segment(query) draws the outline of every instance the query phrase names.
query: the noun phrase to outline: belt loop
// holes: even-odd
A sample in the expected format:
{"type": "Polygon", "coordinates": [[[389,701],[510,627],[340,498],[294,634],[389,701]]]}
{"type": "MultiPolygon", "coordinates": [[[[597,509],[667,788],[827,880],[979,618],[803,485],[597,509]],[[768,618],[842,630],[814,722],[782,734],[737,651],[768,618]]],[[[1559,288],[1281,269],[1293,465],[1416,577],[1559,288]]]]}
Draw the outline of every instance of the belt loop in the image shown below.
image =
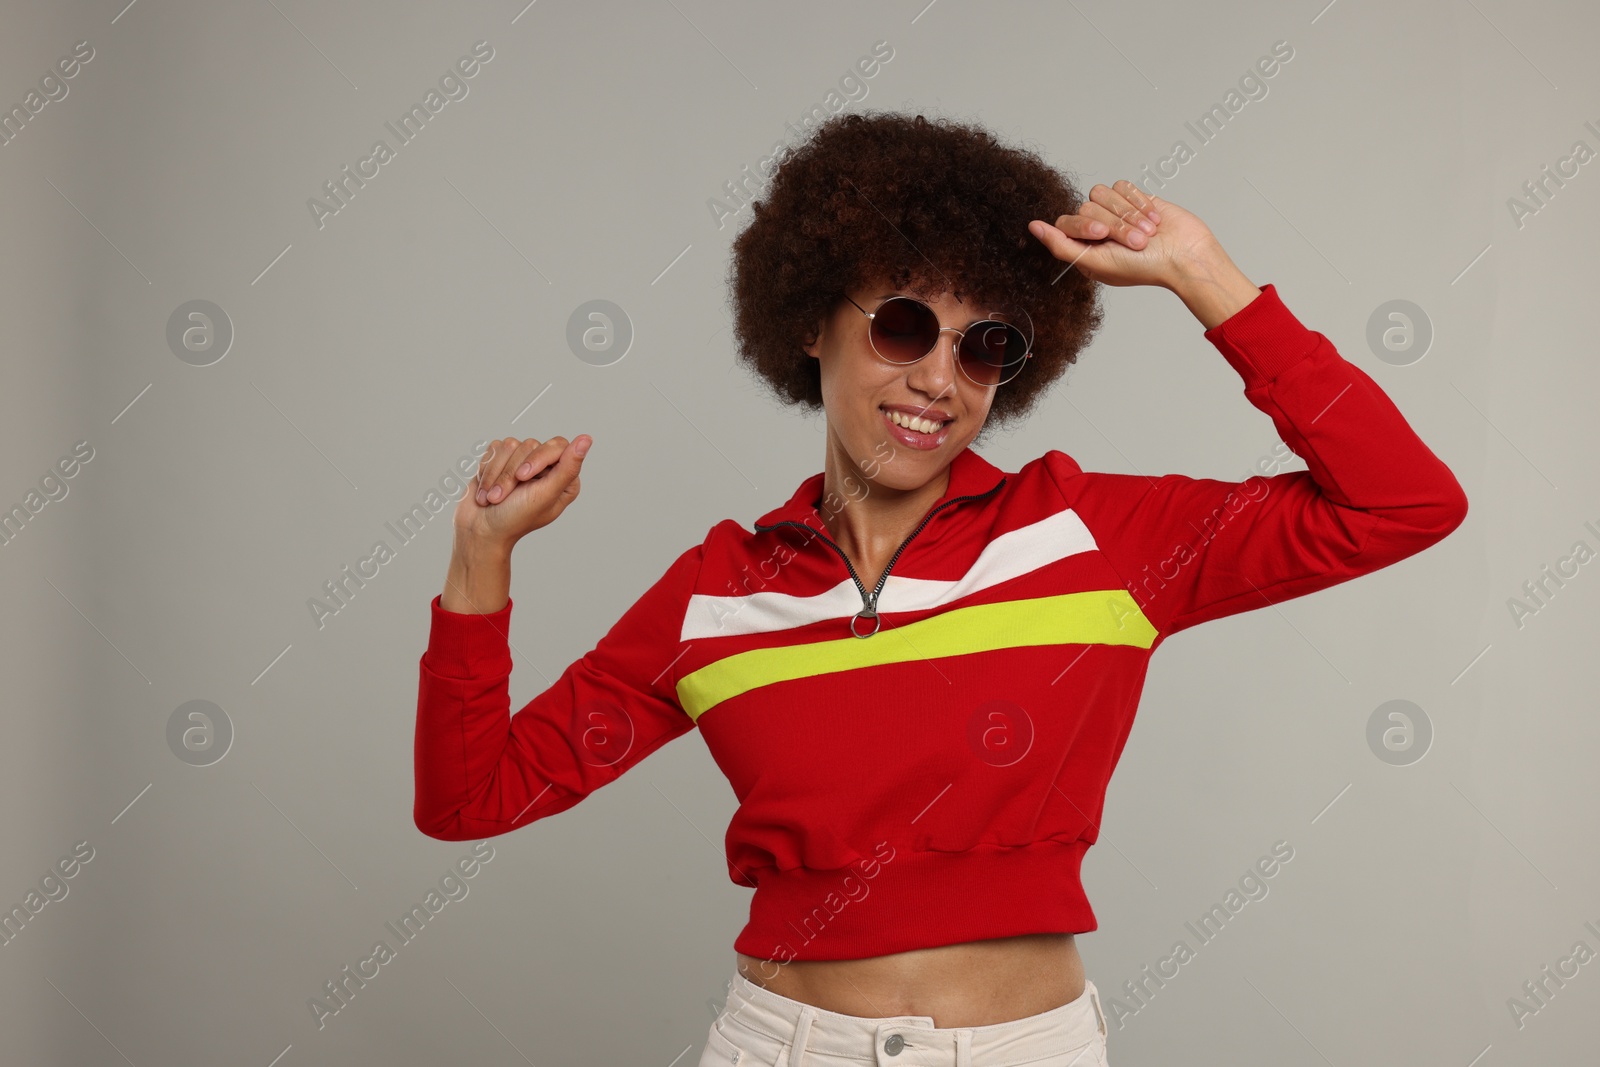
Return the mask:
{"type": "Polygon", "coordinates": [[[1107,1026],[1101,1005],[1098,996],[1098,991],[1090,981],[1089,986],[1092,1002],[1096,1012],[1098,1025],[1102,1036],[1108,1036],[1107,1026]]]}
{"type": "Polygon", "coordinates": [[[956,1048],[955,1067],[974,1067],[972,1056],[972,1030],[963,1028],[957,1030],[955,1036],[956,1048]]]}
{"type": "Polygon", "coordinates": [[[789,1057],[789,1067],[802,1067],[804,1054],[812,1022],[816,1014],[816,1008],[807,1005],[802,1010],[793,1039],[789,1057]]]}

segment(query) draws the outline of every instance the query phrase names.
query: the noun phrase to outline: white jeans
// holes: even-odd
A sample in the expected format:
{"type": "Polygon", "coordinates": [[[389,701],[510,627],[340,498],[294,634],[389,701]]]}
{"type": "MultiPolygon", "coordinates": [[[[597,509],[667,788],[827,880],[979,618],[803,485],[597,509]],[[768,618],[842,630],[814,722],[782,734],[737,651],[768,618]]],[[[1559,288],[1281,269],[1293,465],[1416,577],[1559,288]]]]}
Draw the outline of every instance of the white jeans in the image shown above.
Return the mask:
{"type": "Polygon", "coordinates": [[[1072,1002],[1033,1016],[987,1026],[936,1028],[928,1016],[861,1017],[830,1012],[777,994],[734,972],[724,1010],[713,1022],[698,1067],[1014,1067],[1106,1067],[1106,1023],[1094,984],[1087,981],[1084,993],[1072,1002]]]}

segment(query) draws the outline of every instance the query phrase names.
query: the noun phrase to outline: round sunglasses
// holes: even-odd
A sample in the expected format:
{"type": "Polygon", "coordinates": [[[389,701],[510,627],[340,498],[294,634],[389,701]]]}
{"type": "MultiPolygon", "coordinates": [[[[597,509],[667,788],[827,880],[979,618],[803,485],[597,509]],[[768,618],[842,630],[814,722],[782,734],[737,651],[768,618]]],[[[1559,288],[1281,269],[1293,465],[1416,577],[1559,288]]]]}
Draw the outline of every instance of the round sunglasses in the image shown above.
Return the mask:
{"type": "Polygon", "coordinates": [[[899,365],[913,364],[934,349],[942,332],[949,331],[957,334],[956,349],[958,366],[967,378],[980,386],[991,388],[1015,378],[1031,355],[1031,341],[1017,325],[992,318],[974,322],[964,330],[941,326],[937,314],[929,304],[912,297],[895,295],[885,298],[869,313],[845,293],[844,296],[869,319],[869,340],[876,354],[888,362],[899,365]]]}

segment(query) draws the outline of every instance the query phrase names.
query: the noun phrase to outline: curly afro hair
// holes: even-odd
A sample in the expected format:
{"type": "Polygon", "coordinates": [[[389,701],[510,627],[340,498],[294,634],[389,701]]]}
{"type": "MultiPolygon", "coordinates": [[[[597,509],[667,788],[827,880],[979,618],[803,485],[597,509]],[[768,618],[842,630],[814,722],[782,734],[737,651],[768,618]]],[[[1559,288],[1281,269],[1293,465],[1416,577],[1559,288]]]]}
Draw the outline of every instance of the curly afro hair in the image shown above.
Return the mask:
{"type": "Polygon", "coordinates": [[[997,388],[984,430],[1023,417],[1074,361],[1102,322],[1097,284],[1056,258],[1027,229],[1028,222],[1078,212],[1085,198],[1068,178],[1050,167],[1034,152],[1002,144],[980,125],[887,112],[838,114],[824,121],[806,141],[785,151],[769,186],[753,204],[751,221],[733,241],[728,281],[733,307],[733,329],[740,359],[783,401],[815,411],[823,406],[819,365],[800,346],[843,298],[844,292],[886,276],[895,289],[924,296],[947,290],[964,301],[970,295],[1024,309],[1033,320],[1033,356],[1016,377],[997,388]]]}

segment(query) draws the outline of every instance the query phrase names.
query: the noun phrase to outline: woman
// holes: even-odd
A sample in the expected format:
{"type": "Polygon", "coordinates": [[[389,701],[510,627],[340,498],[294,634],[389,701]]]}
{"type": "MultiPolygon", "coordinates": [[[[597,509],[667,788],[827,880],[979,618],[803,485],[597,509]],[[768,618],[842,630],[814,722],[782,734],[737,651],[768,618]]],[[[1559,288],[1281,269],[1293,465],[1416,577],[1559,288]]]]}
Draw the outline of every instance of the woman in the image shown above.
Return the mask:
{"type": "Polygon", "coordinates": [[[416,825],[448,841],[502,833],[569,808],[671,740],[697,727],[741,803],[726,837],[731,880],[755,888],[728,995],[700,1064],[1106,1064],[1107,1017],[1073,940],[1097,925],[1078,876],[1083,851],[1096,840],[1105,788],[1128,734],[1150,653],[1169,635],[1200,622],[1301,596],[1398,561],[1447,536],[1466,516],[1464,492],[1373,381],[1287,311],[1272,285],[1253,286],[1198,217],[1125,181],[1093,186],[1087,199],[1032,153],[1003,145],[977,127],[884,113],[835,117],[785,158],[733,249],[734,326],[741,357],[782,400],[826,412],[825,467],[749,529],[728,518],[683,553],[592,650],[508,721],[509,556],[516,539],[555,520],[576,497],[589,436],[497,440],[455,513],[456,545],[420,668],[416,825]],[[1065,371],[1100,324],[1097,285],[1157,285],[1176,294],[1309,470],[1233,482],[1086,472],[1055,449],[1007,475],[968,448],[993,424],[1022,418],[1065,371]]]}

